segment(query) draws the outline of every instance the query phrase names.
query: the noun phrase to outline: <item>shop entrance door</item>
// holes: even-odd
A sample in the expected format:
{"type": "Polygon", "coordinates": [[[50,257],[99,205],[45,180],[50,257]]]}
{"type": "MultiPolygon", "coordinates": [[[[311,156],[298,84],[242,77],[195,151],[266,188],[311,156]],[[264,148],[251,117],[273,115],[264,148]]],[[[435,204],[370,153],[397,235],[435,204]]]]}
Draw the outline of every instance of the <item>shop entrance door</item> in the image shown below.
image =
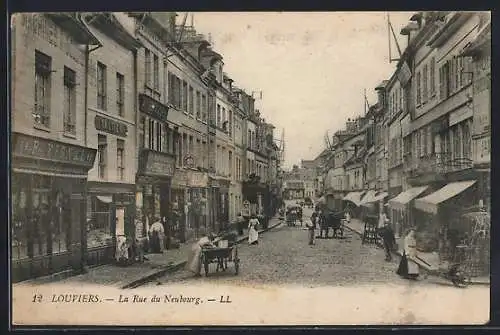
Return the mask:
{"type": "Polygon", "coordinates": [[[125,235],[125,208],[121,207],[117,207],[119,208],[116,208],[116,236],[120,236],[125,235]]]}

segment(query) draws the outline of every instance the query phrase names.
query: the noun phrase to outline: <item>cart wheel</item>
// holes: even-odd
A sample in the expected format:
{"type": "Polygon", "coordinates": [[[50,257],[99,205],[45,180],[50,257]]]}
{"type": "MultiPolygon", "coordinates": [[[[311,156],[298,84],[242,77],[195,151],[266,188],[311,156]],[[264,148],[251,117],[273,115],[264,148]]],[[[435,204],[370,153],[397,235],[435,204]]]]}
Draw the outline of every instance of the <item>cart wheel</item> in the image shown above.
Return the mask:
{"type": "Polygon", "coordinates": [[[470,282],[470,277],[469,277],[464,265],[460,265],[457,270],[456,275],[452,280],[453,285],[460,288],[464,288],[468,286],[470,282]]]}

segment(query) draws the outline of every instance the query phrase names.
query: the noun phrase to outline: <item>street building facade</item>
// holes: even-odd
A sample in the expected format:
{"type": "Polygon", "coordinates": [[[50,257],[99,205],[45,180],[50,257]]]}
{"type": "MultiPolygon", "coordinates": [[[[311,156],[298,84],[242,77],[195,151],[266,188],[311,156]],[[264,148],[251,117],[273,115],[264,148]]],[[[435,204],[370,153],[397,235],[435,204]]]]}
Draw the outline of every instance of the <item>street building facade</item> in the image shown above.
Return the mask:
{"type": "Polygon", "coordinates": [[[12,251],[13,280],[18,281],[63,271],[84,272],[88,267],[117,261],[118,239],[126,241],[129,257],[133,262],[138,247],[142,247],[153,223],[160,221],[164,225],[166,251],[210,231],[218,232],[231,226],[246,201],[254,194],[253,209],[254,214],[270,215],[282,193],[279,172],[282,158],[273,133],[274,126],[266,121],[254,107],[253,97],[234,85],[230,76],[223,72],[223,56],[213,50],[209,40],[195,30],[193,25],[176,24],[176,12],[124,12],[120,13],[70,13],[22,14],[15,16],[12,28],[12,251]],[[252,192],[247,193],[245,183],[254,186],[252,192]]]}
{"type": "Polygon", "coordinates": [[[127,30],[121,22],[129,23],[130,18],[116,17],[113,13],[105,14],[86,14],[84,18],[92,32],[100,42],[100,47],[93,49],[88,62],[88,77],[86,123],[86,138],[88,146],[97,150],[97,156],[93,167],[88,173],[86,221],[87,225],[87,265],[97,265],[110,262],[114,257],[117,237],[124,236],[135,239],[135,206],[135,179],[137,170],[136,97],[136,76],[137,52],[142,46],[135,38],[134,32],[127,30]]]}
{"type": "Polygon", "coordinates": [[[12,215],[12,280],[18,281],[68,270],[82,272],[85,260],[87,193],[88,172],[93,168],[97,150],[87,140],[87,74],[90,50],[101,43],[89,29],[80,15],[64,13],[50,14],[40,13],[36,14],[18,14],[13,17],[12,34],[12,160],[11,183],[12,215]]]}
{"type": "Polygon", "coordinates": [[[491,38],[489,14],[469,12],[419,12],[412,16],[409,23],[400,32],[408,38],[408,45],[401,55],[394,73],[375,88],[379,100],[369,108],[365,116],[364,141],[361,150],[355,150],[364,158],[359,160],[346,149],[351,147],[349,137],[338,136],[349,132],[349,121],[344,130],[337,131],[325,160],[323,193],[334,195],[356,186],[356,173],[358,168],[363,171],[363,184],[361,194],[349,193],[344,196],[345,203],[364,206],[369,203],[375,204],[375,214],[381,213],[386,205],[397,236],[404,234],[410,226],[417,229],[417,244],[422,252],[438,252],[442,260],[449,260],[453,255],[458,235],[466,233],[458,228],[465,212],[473,209],[490,212],[490,86],[491,38]]]}

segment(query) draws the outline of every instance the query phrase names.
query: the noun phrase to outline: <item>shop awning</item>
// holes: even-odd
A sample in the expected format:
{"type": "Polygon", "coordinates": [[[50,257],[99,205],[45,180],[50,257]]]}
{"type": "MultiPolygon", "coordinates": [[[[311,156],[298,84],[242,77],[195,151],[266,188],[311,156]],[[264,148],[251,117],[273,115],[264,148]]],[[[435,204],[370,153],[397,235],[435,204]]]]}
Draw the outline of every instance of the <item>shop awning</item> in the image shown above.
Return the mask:
{"type": "Polygon", "coordinates": [[[104,203],[111,203],[112,201],[112,196],[96,196],[96,198],[100,201],[104,203]]]}
{"type": "Polygon", "coordinates": [[[388,193],[386,192],[382,192],[378,194],[374,197],[374,202],[377,202],[382,200],[388,196],[388,193]]]}
{"type": "Polygon", "coordinates": [[[420,186],[422,187],[417,187],[411,188],[403,192],[402,192],[398,195],[390,200],[389,201],[389,205],[391,208],[400,209],[404,209],[405,205],[406,205],[425,191],[428,187],[429,186],[420,186]]]}
{"type": "Polygon", "coordinates": [[[464,191],[476,183],[476,181],[464,181],[460,182],[456,182],[450,183],[433,193],[425,197],[421,198],[415,200],[415,208],[419,209],[427,213],[436,214],[438,210],[438,205],[443,202],[456,196],[464,191]]]}
{"type": "Polygon", "coordinates": [[[361,200],[360,205],[364,205],[369,204],[375,201],[376,191],[372,190],[368,190],[364,197],[361,200]]]}
{"type": "Polygon", "coordinates": [[[353,203],[357,206],[359,206],[360,205],[362,192],[350,192],[342,199],[345,201],[349,201],[353,203]]]}

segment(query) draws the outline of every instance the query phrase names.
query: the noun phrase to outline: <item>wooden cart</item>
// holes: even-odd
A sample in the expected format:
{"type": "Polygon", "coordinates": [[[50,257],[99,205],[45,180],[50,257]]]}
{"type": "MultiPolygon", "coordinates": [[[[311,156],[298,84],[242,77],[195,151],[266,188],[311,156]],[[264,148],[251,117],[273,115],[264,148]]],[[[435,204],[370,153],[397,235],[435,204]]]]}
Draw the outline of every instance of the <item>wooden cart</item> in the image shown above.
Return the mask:
{"type": "Polygon", "coordinates": [[[209,264],[213,263],[217,264],[216,272],[218,272],[220,268],[222,271],[226,271],[228,267],[228,262],[234,263],[235,274],[238,275],[239,271],[239,266],[240,260],[238,256],[238,249],[236,245],[225,247],[202,247],[202,263],[204,266],[205,276],[208,276],[209,270],[209,264]]]}

